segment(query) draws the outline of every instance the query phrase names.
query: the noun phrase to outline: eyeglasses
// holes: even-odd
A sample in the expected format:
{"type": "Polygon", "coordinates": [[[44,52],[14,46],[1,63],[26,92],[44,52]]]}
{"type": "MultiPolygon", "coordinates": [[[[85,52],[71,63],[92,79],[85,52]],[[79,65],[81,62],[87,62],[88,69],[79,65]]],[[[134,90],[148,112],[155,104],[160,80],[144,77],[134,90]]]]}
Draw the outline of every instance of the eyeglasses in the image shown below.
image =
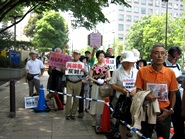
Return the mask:
{"type": "Polygon", "coordinates": [[[181,56],[179,57],[177,57],[170,55],[174,60],[177,60],[181,58],[181,56]]]}

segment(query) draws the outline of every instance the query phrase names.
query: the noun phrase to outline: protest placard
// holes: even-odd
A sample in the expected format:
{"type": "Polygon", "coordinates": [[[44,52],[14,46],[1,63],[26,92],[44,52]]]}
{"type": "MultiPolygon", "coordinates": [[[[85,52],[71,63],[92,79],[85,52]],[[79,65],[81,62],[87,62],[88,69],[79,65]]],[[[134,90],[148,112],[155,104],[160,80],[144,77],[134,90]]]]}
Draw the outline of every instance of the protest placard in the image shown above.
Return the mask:
{"type": "Polygon", "coordinates": [[[116,68],[116,59],[114,58],[105,58],[104,61],[105,64],[109,66],[110,70],[110,71],[114,71],[116,68]]]}
{"type": "Polygon", "coordinates": [[[80,62],[67,62],[66,65],[67,70],[65,71],[65,75],[83,75],[85,74],[81,71],[84,67],[84,63],[80,62]]]}
{"type": "Polygon", "coordinates": [[[68,55],[63,54],[54,52],[50,52],[50,56],[48,64],[50,65],[48,66],[56,67],[57,68],[61,68],[59,67],[64,66],[65,68],[66,62],[67,62],[72,59],[72,57],[68,55]]]}
{"type": "Polygon", "coordinates": [[[102,42],[102,37],[100,33],[91,33],[89,36],[90,46],[95,46],[95,45],[99,47],[101,46],[102,42]]]}
{"type": "Polygon", "coordinates": [[[34,96],[32,97],[24,97],[25,106],[26,110],[28,108],[36,108],[38,103],[39,97],[40,96],[34,96]]]}

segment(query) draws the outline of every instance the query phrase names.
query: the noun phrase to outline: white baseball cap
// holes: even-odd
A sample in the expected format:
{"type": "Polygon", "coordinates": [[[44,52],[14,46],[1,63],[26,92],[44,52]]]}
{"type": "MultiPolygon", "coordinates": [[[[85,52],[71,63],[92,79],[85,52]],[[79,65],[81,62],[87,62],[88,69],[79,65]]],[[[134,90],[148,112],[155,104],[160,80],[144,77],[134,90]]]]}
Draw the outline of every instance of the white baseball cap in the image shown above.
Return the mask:
{"type": "Polygon", "coordinates": [[[136,57],[135,57],[133,52],[131,51],[124,51],[122,55],[122,58],[121,63],[126,62],[133,62],[133,63],[137,61],[136,57]]]}

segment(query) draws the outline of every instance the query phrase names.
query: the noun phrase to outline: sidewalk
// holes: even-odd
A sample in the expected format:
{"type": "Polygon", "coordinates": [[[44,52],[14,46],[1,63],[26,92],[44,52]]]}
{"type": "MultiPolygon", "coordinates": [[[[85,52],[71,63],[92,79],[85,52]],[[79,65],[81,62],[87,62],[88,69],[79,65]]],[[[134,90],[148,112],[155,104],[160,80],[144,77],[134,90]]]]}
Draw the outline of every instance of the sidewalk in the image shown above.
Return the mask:
{"type": "MultiPolygon", "coordinates": [[[[16,82],[16,103],[17,113],[16,111],[17,118],[10,118],[8,117],[9,113],[9,83],[3,84],[5,85],[0,86],[0,139],[75,139],[105,139],[107,138],[103,135],[97,135],[91,125],[92,120],[90,115],[85,113],[85,117],[82,119],[77,119],[74,121],[67,121],[65,120],[64,111],[52,111],[48,113],[35,113],[30,109],[24,109],[24,97],[27,97],[29,93],[28,92],[28,86],[24,79],[20,79],[22,80],[16,82]]],[[[42,83],[46,87],[48,76],[46,71],[41,79],[41,85],[42,83]]],[[[45,94],[47,93],[46,91],[45,94]]]]}

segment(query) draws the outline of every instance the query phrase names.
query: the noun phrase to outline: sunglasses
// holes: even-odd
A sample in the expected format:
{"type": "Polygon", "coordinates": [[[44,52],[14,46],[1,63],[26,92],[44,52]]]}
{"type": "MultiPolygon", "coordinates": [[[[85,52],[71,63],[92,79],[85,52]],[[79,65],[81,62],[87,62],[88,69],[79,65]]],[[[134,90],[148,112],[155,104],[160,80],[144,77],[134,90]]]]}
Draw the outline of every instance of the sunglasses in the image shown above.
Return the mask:
{"type": "Polygon", "coordinates": [[[175,60],[177,60],[181,58],[181,55],[180,57],[176,57],[171,55],[171,57],[175,60]]]}

